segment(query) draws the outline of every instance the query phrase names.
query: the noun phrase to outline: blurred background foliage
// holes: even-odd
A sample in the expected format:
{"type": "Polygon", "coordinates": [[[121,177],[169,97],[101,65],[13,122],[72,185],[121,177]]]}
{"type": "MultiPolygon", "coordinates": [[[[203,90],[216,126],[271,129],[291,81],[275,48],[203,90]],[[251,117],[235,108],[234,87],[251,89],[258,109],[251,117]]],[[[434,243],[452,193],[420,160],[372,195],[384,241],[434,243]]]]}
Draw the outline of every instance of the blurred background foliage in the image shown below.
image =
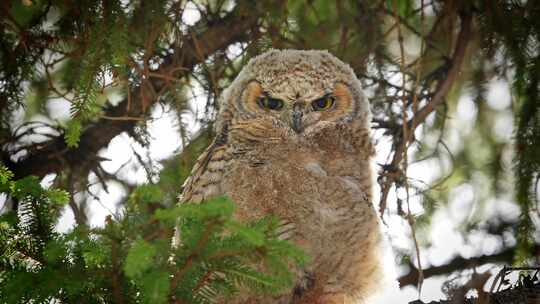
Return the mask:
{"type": "MultiPolygon", "coordinates": [[[[414,285],[433,276],[455,277],[480,266],[497,264],[538,265],[540,239],[538,186],[540,167],[540,1],[379,0],[367,1],[338,0],[248,1],[241,0],[183,1],[158,0],[138,1],[83,1],[7,0],[0,5],[0,142],[2,157],[0,206],[2,217],[0,282],[28,276],[73,272],[83,278],[96,278],[84,284],[84,293],[97,295],[91,302],[119,302],[118,291],[126,295],[138,287],[142,298],[123,300],[141,302],[150,287],[157,303],[174,299],[164,254],[169,233],[160,232],[145,244],[145,231],[130,225],[153,223],[156,210],[173,210],[182,183],[196,159],[212,138],[212,122],[219,104],[218,97],[249,59],[271,48],[326,49],[350,64],[363,84],[372,106],[374,138],[377,143],[378,199],[375,203],[390,234],[402,286],[414,285]],[[436,245],[448,236],[436,235],[438,224],[449,220],[461,238],[449,256],[437,258],[436,245]],[[155,158],[155,138],[163,137],[179,139],[176,148],[167,155],[155,158]],[[99,205],[107,205],[112,216],[95,228],[92,224],[92,210],[99,205]],[[155,269],[130,269],[130,259],[161,261],[155,269]],[[150,277],[166,283],[153,287],[137,281],[137,272],[155,271],[150,277]],[[152,198],[152,206],[134,210],[133,200],[152,198]],[[131,155],[122,165],[112,166],[115,155],[131,155]],[[74,219],[73,225],[59,232],[69,213],[74,219]],[[117,139],[130,143],[112,153],[117,139]],[[168,131],[160,124],[165,118],[173,122],[168,131]],[[119,198],[113,199],[98,193],[116,192],[119,198]],[[478,245],[479,240],[493,240],[496,245],[478,245]],[[102,252],[86,251],[78,246],[99,248],[102,252]],[[115,245],[123,249],[113,258],[115,245]],[[104,268],[114,277],[100,275],[104,268]],[[396,230],[406,238],[400,241],[396,230]]],[[[61,288],[61,284],[45,286],[39,277],[32,277],[42,289],[34,294],[12,293],[12,289],[1,289],[12,304],[35,295],[35,301],[80,299],[83,287],[61,288]]],[[[289,248],[281,253],[299,261],[299,255],[289,248]]],[[[198,303],[212,297],[211,292],[204,297],[183,300],[198,303]]],[[[214,290],[233,290],[232,286],[217,284],[214,290]]]]}

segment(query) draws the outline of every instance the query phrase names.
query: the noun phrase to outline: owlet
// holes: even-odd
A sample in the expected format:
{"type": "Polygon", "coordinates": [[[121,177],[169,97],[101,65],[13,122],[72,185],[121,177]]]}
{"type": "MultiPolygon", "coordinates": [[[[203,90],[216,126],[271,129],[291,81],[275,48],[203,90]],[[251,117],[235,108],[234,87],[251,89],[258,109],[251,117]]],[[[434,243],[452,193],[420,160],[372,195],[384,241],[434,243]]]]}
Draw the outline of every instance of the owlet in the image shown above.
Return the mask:
{"type": "Polygon", "coordinates": [[[377,215],[371,203],[372,181],[371,159],[373,148],[370,138],[370,114],[369,105],[351,68],[326,51],[304,50],[271,50],[251,60],[222,95],[216,125],[217,137],[200,157],[184,187],[181,202],[198,202],[220,195],[227,195],[238,205],[238,217],[242,220],[251,220],[272,214],[284,221],[282,230],[285,238],[300,246],[312,259],[304,269],[295,270],[297,286],[281,296],[272,299],[244,298],[234,303],[338,303],[342,304],[363,303],[376,287],[381,277],[380,247],[381,237],[377,215]]]}

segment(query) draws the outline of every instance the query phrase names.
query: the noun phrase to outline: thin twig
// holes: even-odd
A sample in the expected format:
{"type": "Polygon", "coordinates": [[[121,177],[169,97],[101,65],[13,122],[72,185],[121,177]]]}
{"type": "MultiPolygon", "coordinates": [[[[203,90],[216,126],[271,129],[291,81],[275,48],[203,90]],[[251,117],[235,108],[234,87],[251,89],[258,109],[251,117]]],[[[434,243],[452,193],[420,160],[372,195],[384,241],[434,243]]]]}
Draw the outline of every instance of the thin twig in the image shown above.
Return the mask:
{"type": "MultiPolygon", "coordinates": [[[[417,261],[417,268],[419,271],[417,286],[418,290],[418,297],[420,298],[423,281],[423,276],[420,251],[416,233],[415,220],[410,208],[410,197],[409,184],[406,178],[404,180],[404,184],[406,195],[406,199],[407,211],[406,218],[411,230],[417,261]]],[[[405,139],[402,143],[402,149],[403,153],[402,171],[403,176],[407,177],[408,161],[408,147],[415,130],[409,130],[407,123],[402,123],[402,135],[405,139]]],[[[402,87],[405,88],[407,79],[406,80],[405,67],[405,56],[402,31],[401,30],[400,19],[397,12],[397,8],[394,8],[394,14],[397,21],[397,26],[398,38],[400,53],[400,70],[402,74],[402,87]]],[[[404,90],[401,96],[402,101],[403,121],[408,121],[407,113],[408,107],[407,100],[404,90]]],[[[417,89],[413,85],[413,93],[417,89]]],[[[416,101],[416,96],[414,96],[412,100],[416,101]]],[[[414,122],[414,115],[412,119],[414,122]]],[[[414,81],[415,85],[417,80],[414,81]]]]}
{"type": "Polygon", "coordinates": [[[138,117],[133,117],[125,116],[115,117],[106,115],[102,115],[99,117],[106,120],[127,121],[144,121],[145,119],[146,118],[138,117]]]}
{"type": "MultiPolygon", "coordinates": [[[[443,103],[446,95],[455,81],[460,71],[471,36],[471,22],[472,16],[468,13],[463,13],[461,17],[461,28],[452,58],[447,76],[440,84],[437,88],[434,95],[428,103],[414,114],[414,119],[407,122],[409,131],[414,133],[414,131],[417,127],[424,122],[428,115],[434,111],[436,107],[443,103]]],[[[379,207],[379,211],[382,216],[386,208],[386,202],[390,188],[395,183],[397,176],[389,173],[393,171],[388,171],[382,174],[381,185],[381,197],[379,207]]],[[[404,145],[401,143],[407,139],[401,135],[396,141],[396,148],[391,162],[386,167],[390,170],[396,170],[403,158],[403,153],[404,145]]]]}
{"type": "Polygon", "coordinates": [[[170,289],[173,295],[177,287],[178,282],[187,271],[193,264],[195,259],[206,244],[210,238],[211,232],[214,227],[214,225],[218,223],[210,222],[207,226],[201,237],[198,241],[196,245],[191,254],[187,257],[185,262],[183,266],[174,273],[170,285],[170,289]]]}

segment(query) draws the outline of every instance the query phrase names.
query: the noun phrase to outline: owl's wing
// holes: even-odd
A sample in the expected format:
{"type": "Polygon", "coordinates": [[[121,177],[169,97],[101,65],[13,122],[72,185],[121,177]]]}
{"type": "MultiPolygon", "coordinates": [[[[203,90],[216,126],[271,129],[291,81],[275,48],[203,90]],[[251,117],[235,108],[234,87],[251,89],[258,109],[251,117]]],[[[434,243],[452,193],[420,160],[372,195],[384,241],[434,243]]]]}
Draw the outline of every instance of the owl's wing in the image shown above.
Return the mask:
{"type": "Polygon", "coordinates": [[[223,193],[220,185],[223,174],[225,163],[230,159],[227,154],[227,132],[223,132],[216,137],[210,145],[199,157],[191,172],[190,177],[185,181],[180,199],[180,203],[189,202],[197,203],[209,198],[224,194],[223,193]]]}

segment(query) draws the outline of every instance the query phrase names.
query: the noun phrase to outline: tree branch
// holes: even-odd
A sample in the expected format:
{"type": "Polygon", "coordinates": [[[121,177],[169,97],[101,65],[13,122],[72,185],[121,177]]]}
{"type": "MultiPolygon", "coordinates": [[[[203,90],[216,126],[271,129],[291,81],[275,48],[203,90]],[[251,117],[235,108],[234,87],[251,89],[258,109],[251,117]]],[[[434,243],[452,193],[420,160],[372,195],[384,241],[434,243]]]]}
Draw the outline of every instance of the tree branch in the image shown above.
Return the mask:
{"type": "MultiPolygon", "coordinates": [[[[45,142],[35,144],[28,148],[29,154],[23,159],[17,162],[11,160],[7,151],[3,151],[2,160],[14,174],[16,179],[29,175],[34,175],[42,177],[49,173],[58,172],[67,167],[79,170],[83,173],[87,173],[102,160],[96,155],[101,149],[105,148],[112,139],[123,132],[128,132],[135,127],[137,120],[109,119],[113,117],[120,117],[143,118],[147,115],[146,107],[157,102],[159,96],[151,95],[148,100],[148,89],[143,81],[143,85],[130,90],[127,97],[116,106],[110,106],[104,110],[104,118],[88,125],[84,129],[77,148],[68,148],[62,135],[45,142]]],[[[226,49],[229,45],[249,40],[247,33],[257,26],[261,13],[249,2],[240,1],[232,12],[223,18],[208,25],[206,30],[198,34],[193,32],[201,28],[201,24],[196,24],[188,34],[183,37],[180,48],[176,49],[174,53],[165,57],[160,67],[154,73],[159,74],[165,74],[180,78],[189,74],[195,65],[203,63],[208,57],[217,51],[226,49]]],[[[152,87],[154,92],[159,92],[170,84],[170,80],[159,77],[150,77],[146,84],[152,87]]]]}
{"type": "MultiPolygon", "coordinates": [[[[423,269],[424,279],[435,276],[443,275],[447,275],[455,271],[462,270],[490,263],[504,263],[508,264],[511,263],[516,249],[514,246],[497,253],[489,255],[483,255],[470,258],[456,257],[446,264],[439,266],[435,266],[423,269]]],[[[412,268],[408,274],[401,276],[398,280],[401,288],[408,285],[416,285],[418,280],[419,272],[417,268],[412,268]]],[[[537,254],[540,254],[540,244],[536,244],[533,251],[537,254]]]]}

